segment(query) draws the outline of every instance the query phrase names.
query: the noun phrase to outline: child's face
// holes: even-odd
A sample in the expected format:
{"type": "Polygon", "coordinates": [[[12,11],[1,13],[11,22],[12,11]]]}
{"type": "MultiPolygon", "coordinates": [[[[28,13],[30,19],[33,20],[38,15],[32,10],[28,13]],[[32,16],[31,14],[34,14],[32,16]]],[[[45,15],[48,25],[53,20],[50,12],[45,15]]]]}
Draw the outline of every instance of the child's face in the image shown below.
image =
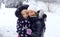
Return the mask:
{"type": "Polygon", "coordinates": [[[28,10],[29,14],[30,17],[35,16],[36,16],[36,12],[32,10],[28,10]]]}
{"type": "Polygon", "coordinates": [[[25,9],[21,11],[22,16],[23,16],[26,20],[28,16],[28,11],[25,9]]]}

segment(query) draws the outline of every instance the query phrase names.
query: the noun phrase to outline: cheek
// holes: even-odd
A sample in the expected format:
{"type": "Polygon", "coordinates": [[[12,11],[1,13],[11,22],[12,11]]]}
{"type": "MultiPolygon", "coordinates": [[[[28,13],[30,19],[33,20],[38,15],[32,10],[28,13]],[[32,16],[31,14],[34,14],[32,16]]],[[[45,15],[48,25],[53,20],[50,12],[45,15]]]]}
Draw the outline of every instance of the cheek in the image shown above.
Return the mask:
{"type": "Polygon", "coordinates": [[[31,16],[35,15],[35,12],[29,12],[29,16],[31,16]]]}
{"type": "Polygon", "coordinates": [[[23,15],[23,17],[28,17],[28,15],[23,15]]]}
{"type": "Polygon", "coordinates": [[[33,13],[29,13],[29,16],[33,15],[31,14],[33,13]]]}
{"type": "Polygon", "coordinates": [[[31,13],[31,15],[35,15],[35,13],[31,13]]]}

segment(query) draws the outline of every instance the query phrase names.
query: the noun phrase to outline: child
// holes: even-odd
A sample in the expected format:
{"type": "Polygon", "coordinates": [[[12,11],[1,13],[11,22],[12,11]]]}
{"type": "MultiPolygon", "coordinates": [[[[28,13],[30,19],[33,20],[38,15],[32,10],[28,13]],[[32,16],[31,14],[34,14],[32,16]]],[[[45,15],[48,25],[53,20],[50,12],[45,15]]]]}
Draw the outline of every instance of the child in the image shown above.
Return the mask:
{"type": "Polygon", "coordinates": [[[15,14],[18,18],[17,23],[17,29],[18,37],[31,37],[31,31],[32,33],[30,22],[28,17],[28,13],[27,8],[30,6],[28,5],[24,5],[20,6],[16,11],[15,14]]]}

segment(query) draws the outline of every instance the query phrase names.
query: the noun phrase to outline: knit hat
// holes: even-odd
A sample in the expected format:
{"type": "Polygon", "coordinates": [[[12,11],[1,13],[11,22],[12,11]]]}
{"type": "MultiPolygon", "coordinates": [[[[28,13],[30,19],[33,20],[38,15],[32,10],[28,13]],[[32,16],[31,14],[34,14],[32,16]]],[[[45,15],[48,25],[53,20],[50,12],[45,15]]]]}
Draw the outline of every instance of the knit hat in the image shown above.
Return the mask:
{"type": "Polygon", "coordinates": [[[37,6],[32,4],[30,6],[29,4],[28,10],[32,10],[36,12],[37,12],[37,6]]]}
{"type": "Polygon", "coordinates": [[[19,18],[20,16],[21,18],[21,11],[24,9],[26,9],[30,6],[28,5],[21,5],[23,6],[19,6],[15,12],[15,16],[19,18]]]}

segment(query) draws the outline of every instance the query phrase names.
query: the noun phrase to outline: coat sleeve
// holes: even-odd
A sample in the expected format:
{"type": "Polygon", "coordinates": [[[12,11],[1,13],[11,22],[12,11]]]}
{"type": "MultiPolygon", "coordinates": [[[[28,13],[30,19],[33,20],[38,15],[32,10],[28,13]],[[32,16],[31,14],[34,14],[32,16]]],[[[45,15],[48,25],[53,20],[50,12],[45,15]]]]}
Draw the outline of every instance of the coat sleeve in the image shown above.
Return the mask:
{"type": "Polygon", "coordinates": [[[36,21],[36,23],[35,23],[37,27],[35,30],[36,30],[36,31],[32,33],[32,36],[36,37],[34,36],[40,37],[42,34],[44,26],[40,21],[36,21]]]}
{"type": "Polygon", "coordinates": [[[37,28],[37,32],[35,33],[39,36],[41,36],[42,32],[43,26],[40,21],[38,21],[36,22],[37,28]]]}
{"type": "Polygon", "coordinates": [[[17,33],[20,35],[22,31],[22,23],[21,25],[18,19],[17,22],[17,33]]]}

